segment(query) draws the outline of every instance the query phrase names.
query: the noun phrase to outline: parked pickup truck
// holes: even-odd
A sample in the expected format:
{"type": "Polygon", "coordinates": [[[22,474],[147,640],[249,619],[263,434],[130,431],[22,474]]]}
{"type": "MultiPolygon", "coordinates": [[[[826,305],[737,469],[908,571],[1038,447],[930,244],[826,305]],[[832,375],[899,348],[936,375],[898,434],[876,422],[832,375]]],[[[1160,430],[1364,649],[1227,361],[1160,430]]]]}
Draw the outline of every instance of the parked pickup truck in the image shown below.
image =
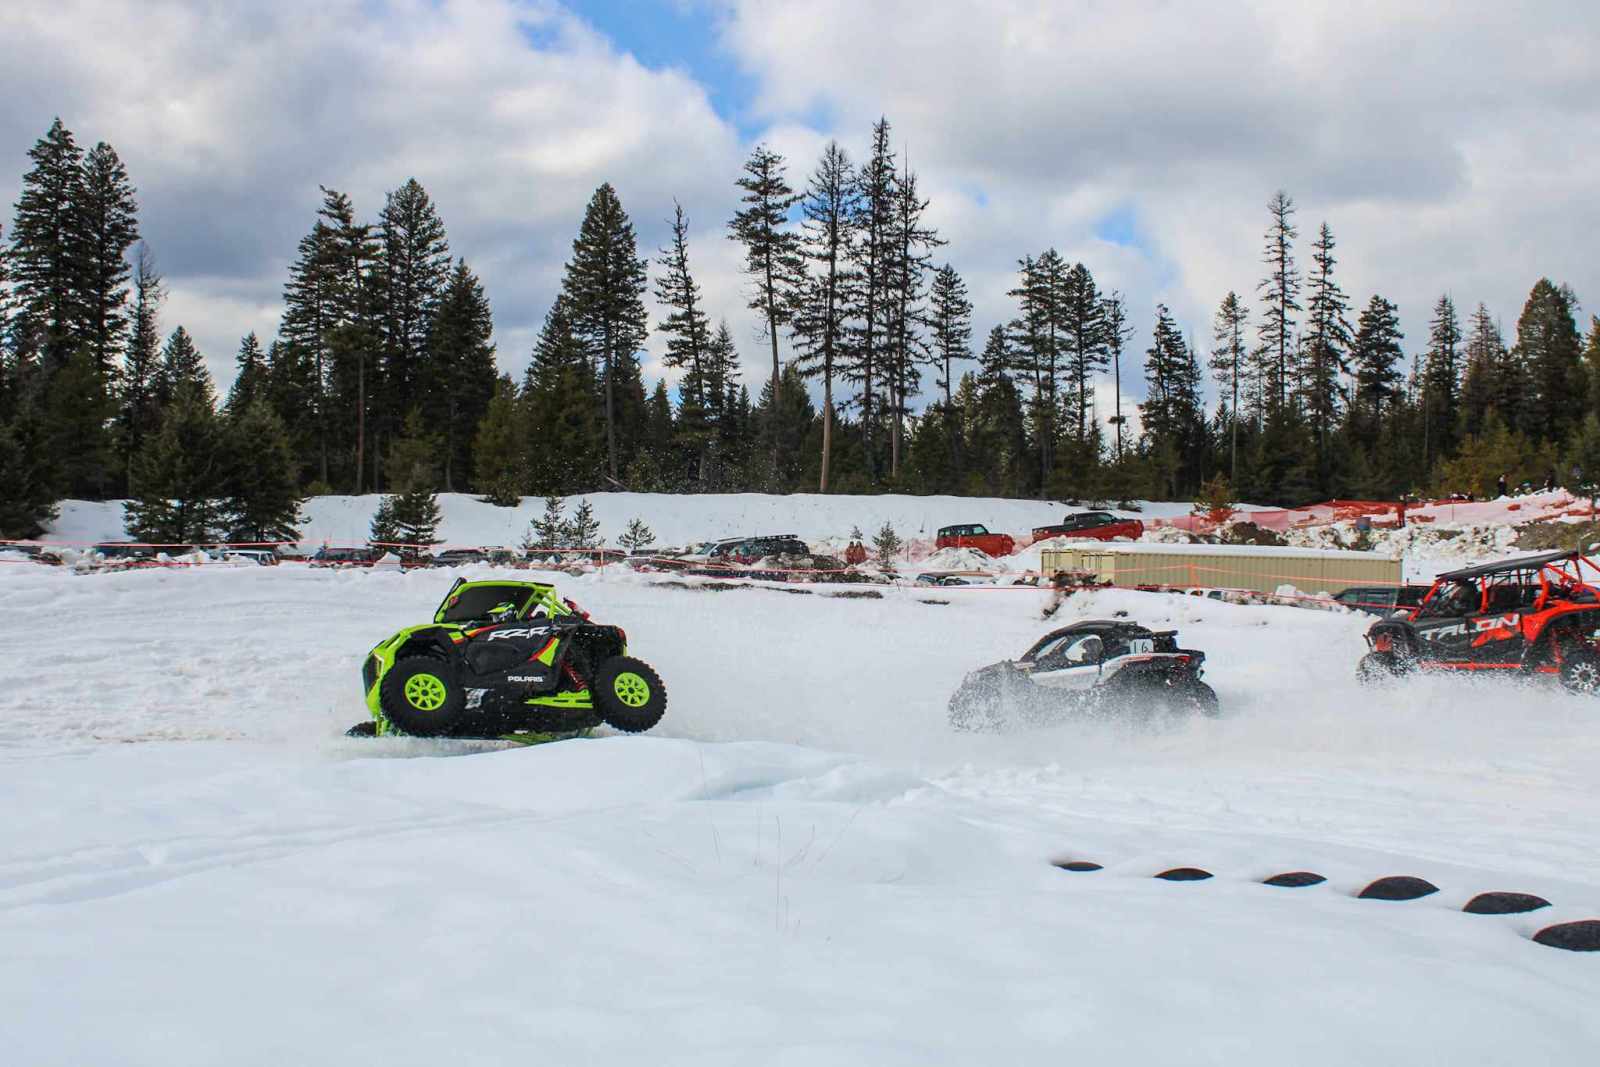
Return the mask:
{"type": "Polygon", "coordinates": [[[1123,539],[1137,540],[1144,532],[1144,524],[1138,519],[1122,519],[1109,512],[1093,511],[1068,514],[1061,524],[1036,528],[1032,531],[1033,541],[1062,536],[1108,541],[1123,539]]]}
{"type": "Polygon", "coordinates": [[[945,526],[937,531],[936,548],[973,548],[995,558],[1012,554],[1016,548],[1014,538],[1005,534],[991,533],[981,524],[945,526]]]}

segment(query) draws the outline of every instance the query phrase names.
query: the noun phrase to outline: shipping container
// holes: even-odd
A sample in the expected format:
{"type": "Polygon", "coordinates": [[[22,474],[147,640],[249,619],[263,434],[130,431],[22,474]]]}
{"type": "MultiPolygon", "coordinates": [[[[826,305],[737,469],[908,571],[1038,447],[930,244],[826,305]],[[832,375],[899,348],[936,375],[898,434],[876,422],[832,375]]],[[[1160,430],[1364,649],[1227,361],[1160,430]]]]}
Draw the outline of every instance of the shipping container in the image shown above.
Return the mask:
{"type": "Polygon", "coordinates": [[[1127,544],[1091,544],[1043,551],[1041,569],[1047,576],[1062,572],[1086,572],[1120,587],[1157,586],[1239,589],[1270,593],[1290,585],[1302,593],[1334,594],[1353,586],[1397,586],[1402,584],[1402,562],[1366,552],[1226,545],[1127,544]]]}

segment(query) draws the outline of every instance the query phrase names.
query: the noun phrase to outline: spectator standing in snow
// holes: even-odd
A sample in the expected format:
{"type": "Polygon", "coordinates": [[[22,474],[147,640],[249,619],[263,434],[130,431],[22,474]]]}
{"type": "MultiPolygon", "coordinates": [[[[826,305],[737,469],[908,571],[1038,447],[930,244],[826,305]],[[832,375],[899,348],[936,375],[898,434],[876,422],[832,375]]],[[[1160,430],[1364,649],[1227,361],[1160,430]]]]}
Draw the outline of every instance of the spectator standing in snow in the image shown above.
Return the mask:
{"type": "Polygon", "coordinates": [[[845,553],[845,562],[851,566],[858,566],[866,562],[867,554],[865,547],[859,540],[853,540],[848,546],[845,553]]]}
{"type": "Polygon", "coordinates": [[[1497,497],[1502,498],[1507,496],[1507,474],[1501,474],[1497,481],[1497,497]]]}

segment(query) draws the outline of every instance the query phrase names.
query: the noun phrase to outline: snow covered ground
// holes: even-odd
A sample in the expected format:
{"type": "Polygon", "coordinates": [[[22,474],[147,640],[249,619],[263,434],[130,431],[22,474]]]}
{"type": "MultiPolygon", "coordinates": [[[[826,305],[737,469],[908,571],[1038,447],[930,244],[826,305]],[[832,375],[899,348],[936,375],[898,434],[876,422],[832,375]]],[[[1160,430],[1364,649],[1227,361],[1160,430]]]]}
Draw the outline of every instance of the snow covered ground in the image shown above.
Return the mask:
{"type": "Polygon", "coordinates": [[[23,1064],[832,1064],[1029,1063],[1065,1057],[1097,1063],[1591,1063],[1599,1033],[1600,955],[1560,952],[1527,939],[1549,922],[1600,917],[1600,708],[1554,690],[1426,678],[1374,695],[1351,680],[1366,617],[1116,591],[1076,597],[1045,623],[1045,593],[1020,588],[885,589],[883,599],[849,600],[750,587],[713,594],[615,570],[560,582],[599,619],[618,622],[670,687],[668,717],[656,732],[507,751],[486,743],[344,740],[339,732],[363,716],[357,663],[378,637],[431,613],[451,574],[218,568],[91,575],[15,565],[0,574],[0,1016],[5,1062],[23,1064]],[[945,700],[966,670],[1016,652],[1057,621],[1121,611],[1201,648],[1228,715],[1159,729],[1086,723],[1001,737],[957,735],[945,728],[945,700]],[[1484,889],[1539,892],[1556,907],[1520,918],[1461,914],[1462,902],[1484,889]],[[1426,876],[1443,891],[1407,904],[1353,899],[1373,877],[1426,876]],[[1306,868],[1330,878],[1314,889],[1269,889],[1261,877],[1306,868]],[[1211,881],[1172,884],[1149,876],[1178,864],[1214,871],[1211,881]],[[1106,870],[1072,875],[1050,864],[1082,858],[1106,870]]]}

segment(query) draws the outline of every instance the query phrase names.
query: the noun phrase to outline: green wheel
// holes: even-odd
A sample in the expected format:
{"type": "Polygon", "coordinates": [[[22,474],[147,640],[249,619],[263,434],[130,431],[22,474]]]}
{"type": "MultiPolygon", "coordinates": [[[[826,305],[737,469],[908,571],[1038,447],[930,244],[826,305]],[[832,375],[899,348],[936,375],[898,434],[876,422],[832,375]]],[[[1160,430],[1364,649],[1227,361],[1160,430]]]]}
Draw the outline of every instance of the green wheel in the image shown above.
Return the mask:
{"type": "Polygon", "coordinates": [[[658,674],[647,664],[633,657],[616,656],[602,663],[591,686],[595,707],[606,724],[622,732],[643,732],[655,726],[664,714],[666,703],[666,690],[658,674]]]}
{"type": "Polygon", "coordinates": [[[380,701],[384,714],[392,725],[404,733],[416,736],[438,736],[448,733],[459,724],[464,706],[464,694],[444,662],[431,656],[414,656],[400,660],[388,671],[380,685],[380,701]]]}

